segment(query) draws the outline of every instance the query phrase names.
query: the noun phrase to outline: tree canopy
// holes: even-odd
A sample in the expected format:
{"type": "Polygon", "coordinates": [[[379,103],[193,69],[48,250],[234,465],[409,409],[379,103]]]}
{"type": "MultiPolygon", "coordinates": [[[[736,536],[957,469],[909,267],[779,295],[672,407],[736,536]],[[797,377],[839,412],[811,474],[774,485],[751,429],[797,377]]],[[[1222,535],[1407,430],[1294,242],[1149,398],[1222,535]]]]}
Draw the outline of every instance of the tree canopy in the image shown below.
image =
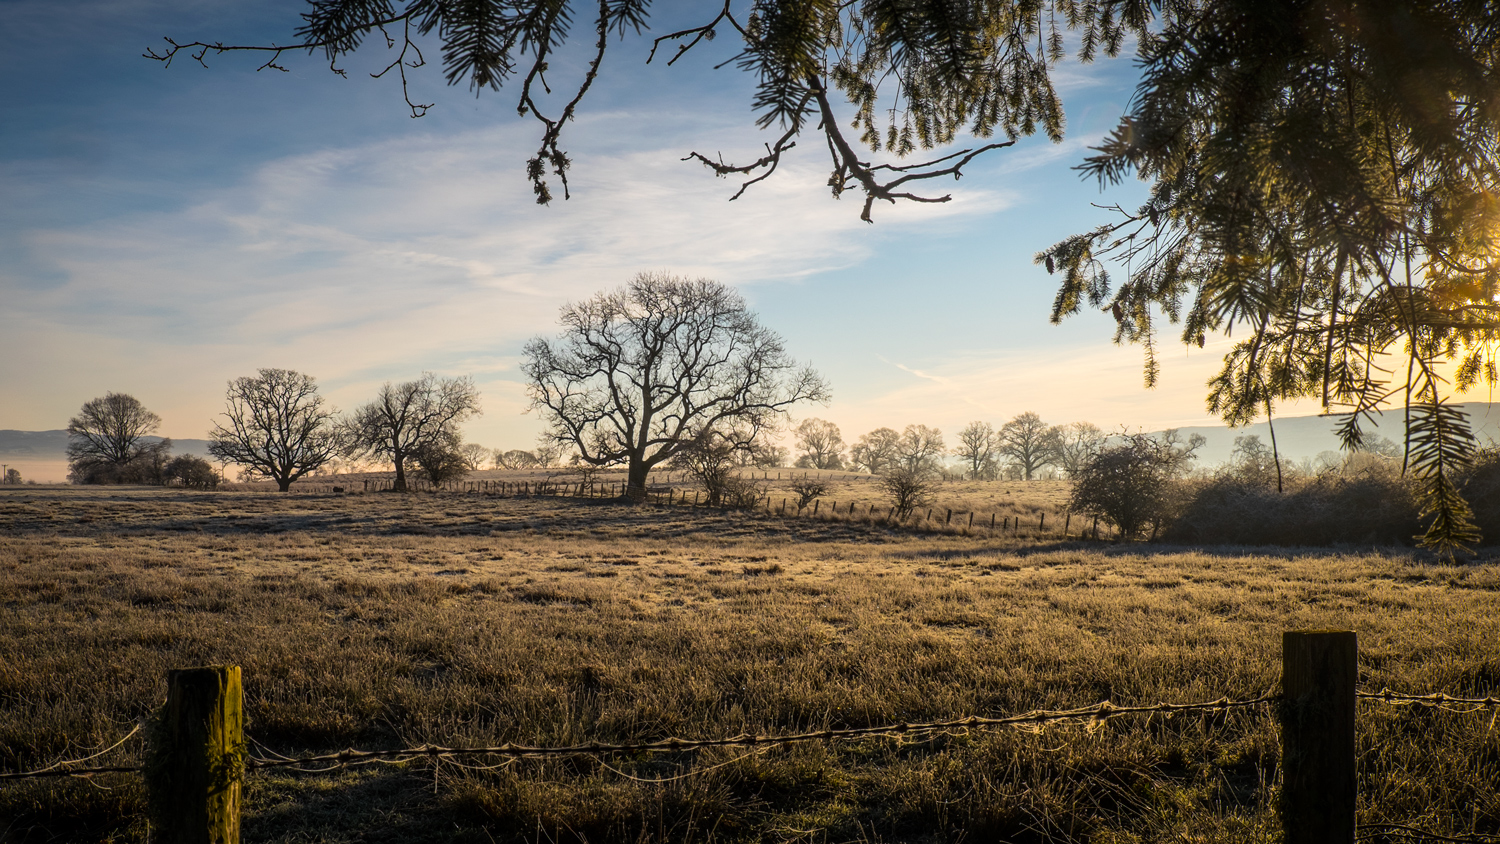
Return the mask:
{"type": "Polygon", "coordinates": [[[67,428],[69,440],[66,450],[69,461],[69,478],[76,483],[161,483],[161,472],[171,448],[171,439],[147,440],[161,424],[160,417],[146,408],[139,400],[128,394],[112,392],[84,403],[77,416],[70,419],[67,428]]]}
{"type": "Polygon", "coordinates": [[[395,471],[394,490],[407,491],[406,474],[407,460],[417,460],[426,471],[436,466],[440,475],[451,467],[445,461],[450,447],[455,451],[461,440],[456,427],[481,412],[478,391],[470,377],[441,377],[429,371],[416,380],[398,384],[384,383],[375,400],[358,409],[344,425],[343,442],[349,456],[370,455],[391,461],[395,471]]]}
{"type": "Polygon", "coordinates": [[[218,459],[242,465],[252,474],[275,480],[281,492],[288,492],[291,483],[329,463],[344,447],[336,425],[336,412],[327,406],[311,376],[285,369],[261,368],[256,376],[245,376],[230,381],[226,390],[225,422],[216,422],[210,433],[209,453],[218,459]]]}
{"type": "Polygon", "coordinates": [[[528,379],[533,406],[543,412],[553,440],[576,450],[581,461],[594,466],[627,463],[627,496],[642,500],[649,471],[690,447],[710,439],[728,440],[734,448],[748,449],[799,401],[827,401],[829,388],[812,368],[799,365],[786,351],[780,337],[761,325],[739,295],[719,282],[642,273],[621,289],[564,307],[561,316],[563,331],[556,339],[538,337],[525,344],[523,370],[528,379]]]}

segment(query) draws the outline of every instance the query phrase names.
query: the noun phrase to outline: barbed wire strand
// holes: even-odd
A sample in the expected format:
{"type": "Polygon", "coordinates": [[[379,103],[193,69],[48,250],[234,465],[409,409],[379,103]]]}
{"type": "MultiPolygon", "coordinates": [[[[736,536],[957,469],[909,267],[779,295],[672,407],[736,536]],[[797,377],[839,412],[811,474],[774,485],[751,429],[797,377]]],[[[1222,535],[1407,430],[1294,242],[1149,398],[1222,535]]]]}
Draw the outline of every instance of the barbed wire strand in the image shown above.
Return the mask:
{"type": "Polygon", "coordinates": [[[478,755],[539,758],[692,751],[710,748],[776,746],[811,741],[884,737],[900,738],[918,734],[977,727],[1013,727],[1026,728],[1067,721],[1087,721],[1096,725],[1120,716],[1138,714],[1175,714],[1196,711],[1225,711],[1275,702],[1280,696],[1268,695],[1246,700],[1221,699],[1202,703],[1182,704],[1164,703],[1147,706],[1119,706],[1107,701],[1089,707],[1057,711],[1035,711],[1016,716],[998,717],[972,716],[944,721],[890,724],[870,727],[838,728],[779,735],[741,734],[733,737],[695,740],[674,737],[650,741],[622,743],[591,743],[562,746],[537,746],[508,743],[499,746],[462,748],[431,745],[375,751],[347,750],[286,760],[252,756],[246,760],[247,768],[283,768],[314,764],[349,766],[382,762],[478,755]]]}
{"type": "Polygon", "coordinates": [[[1482,698],[1467,698],[1453,696],[1440,692],[1419,695],[1399,693],[1386,688],[1379,692],[1370,692],[1360,691],[1356,692],[1357,697],[1370,700],[1376,700],[1393,705],[1419,705],[1436,708],[1442,708],[1457,712],[1471,712],[1494,708],[1500,709],[1500,698],[1489,696],[1482,698]],[[1456,706],[1470,707],[1466,709],[1452,709],[1456,706]]]}
{"type": "Polygon", "coordinates": [[[1453,842],[1457,844],[1492,844],[1500,841],[1500,836],[1481,833],[1464,833],[1457,836],[1442,835],[1411,826],[1391,823],[1359,825],[1356,831],[1356,840],[1364,840],[1383,835],[1391,835],[1414,836],[1422,840],[1453,842]]]}
{"type": "Polygon", "coordinates": [[[0,773],[0,779],[33,778],[55,776],[71,776],[86,777],[94,773],[139,771],[139,767],[111,767],[77,768],[80,763],[98,758],[118,748],[140,731],[143,725],[138,721],[130,732],[110,746],[88,756],[76,759],[59,761],[45,768],[27,772],[11,773],[0,773]]]}
{"type": "MultiPolygon", "coordinates": [[[[1146,706],[1118,706],[1109,701],[1070,710],[1038,710],[1015,716],[999,717],[972,716],[942,721],[831,729],[779,735],[743,734],[726,738],[689,740],[675,737],[651,741],[607,744],[596,742],[566,746],[534,746],[509,743],[491,747],[449,747],[429,744],[374,752],[348,749],[334,753],[299,757],[285,756],[250,738],[262,755],[248,756],[245,764],[248,769],[288,768],[300,773],[324,773],[355,765],[398,764],[423,758],[452,760],[464,756],[502,756],[514,759],[665,752],[680,752],[720,747],[768,747],[810,741],[883,737],[910,739],[919,735],[981,727],[1005,727],[1039,730],[1051,724],[1069,721],[1088,721],[1094,730],[1112,718],[1137,714],[1174,714],[1198,711],[1225,711],[1281,701],[1281,695],[1267,695],[1241,700],[1220,699],[1201,703],[1162,703],[1146,706]]],[[[1356,691],[1357,698],[1394,705],[1415,705],[1445,709],[1461,713],[1500,708],[1500,697],[1466,698],[1439,692],[1424,694],[1399,693],[1387,688],[1379,692],[1356,691]]],[[[138,773],[141,766],[75,767],[81,763],[104,755],[118,748],[141,730],[139,722],[130,732],[108,748],[86,757],[58,762],[42,769],[20,772],[0,772],[0,780],[52,777],[85,777],[103,773],[138,773]]],[[[500,766],[472,766],[478,769],[500,766]]]]}
{"type": "Polygon", "coordinates": [[[650,784],[663,784],[679,781],[704,774],[732,765],[749,758],[766,753],[774,747],[775,746],[758,747],[736,757],[717,764],[684,772],[676,775],[665,777],[643,777],[634,775],[601,761],[598,762],[599,766],[623,778],[638,782],[650,784]]]}

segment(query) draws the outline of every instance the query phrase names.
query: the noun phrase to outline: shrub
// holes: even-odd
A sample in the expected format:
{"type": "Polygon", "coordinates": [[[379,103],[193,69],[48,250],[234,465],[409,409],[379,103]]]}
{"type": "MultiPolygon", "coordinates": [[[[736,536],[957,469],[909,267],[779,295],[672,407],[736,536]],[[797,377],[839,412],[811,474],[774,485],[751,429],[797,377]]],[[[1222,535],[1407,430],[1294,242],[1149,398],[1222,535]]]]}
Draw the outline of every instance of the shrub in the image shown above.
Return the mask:
{"type": "Polygon", "coordinates": [[[1186,499],[1163,538],[1182,542],[1255,545],[1410,544],[1420,531],[1420,508],[1409,480],[1401,478],[1395,469],[1347,474],[1329,473],[1293,482],[1283,494],[1258,479],[1225,474],[1194,485],[1187,492],[1186,499]]]}
{"type": "Polygon", "coordinates": [[[810,479],[805,476],[791,482],[790,489],[798,496],[797,507],[799,511],[811,504],[828,493],[828,484],[822,480],[810,479]]]}
{"type": "Polygon", "coordinates": [[[420,468],[417,474],[437,488],[446,483],[460,479],[470,472],[470,462],[461,449],[461,444],[456,432],[445,435],[436,437],[412,450],[411,455],[420,468]]]}
{"type": "Polygon", "coordinates": [[[1179,463],[1178,456],[1170,442],[1142,434],[1126,434],[1123,443],[1102,449],[1080,467],[1074,481],[1069,507],[1073,512],[1097,516],[1114,525],[1126,541],[1138,537],[1149,525],[1154,535],[1172,511],[1173,487],[1172,476],[1179,463]]]}
{"type": "Polygon", "coordinates": [[[890,471],[881,477],[880,484],[889,496],[895,510],[895,516],[902,520],[909,518],[916,509],[929,504],[931,487],[930,473],[920,468],[902,467],[890,471]]]}
{"type": "Polygon", "coordinates": [[[166,482],[165,469],[169,462],[171,442],[168,438],[142,447],[128,461],[121,463],[105,458],[87,456],[74,458],[70,462],[69,481],[76,484],[162,484],[166,482]]]}
{"type": "Polygon", "coordinates": [[[758,506],[766,494],[764,485],[756,482],[753,478],[731,475],[725,479],[720,491],[719,505],[732,509],[752,509],[758,506]]]}
{"type": "Polygon", "coordinates": [[[166,484],[178,483],[185,487],[199,489],[215,489],[221,480],[221,476],[207,460],[191,455],[182,455],[171,460],[163,469],[163,479],[166,484]]]}

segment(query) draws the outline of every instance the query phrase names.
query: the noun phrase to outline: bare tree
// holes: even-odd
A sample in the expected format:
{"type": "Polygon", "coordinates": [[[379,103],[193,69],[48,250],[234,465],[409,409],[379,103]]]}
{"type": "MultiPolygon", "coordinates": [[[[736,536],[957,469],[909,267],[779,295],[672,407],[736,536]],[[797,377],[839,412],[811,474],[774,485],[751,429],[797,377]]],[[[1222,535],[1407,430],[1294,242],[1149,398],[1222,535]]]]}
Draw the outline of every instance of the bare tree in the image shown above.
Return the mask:
{"type": "Polygon", "coordinates": [[[1166,449],[1170,462],[1168,467],[1171,477],[1178,478],[1185,476],[1191,471],[1191,465],[1197,458],[1196,452],[1207,443],[1207,438],[1201,434],[1194,433],[1184,440],[1179,429],[1174,428],[1165,430],[1155,437],[1166,449]]]}
{"type": "Polygon", "coordinates": [[[903,469],[923,475],[929,475],[937,470],[946,449],[941,430],[921,425],[908,425],[903,431],[897,444],[896,461],[903,469]]]}
{"type": "Polygon", "coordinates": [[[78,415],[69,420],[67,429],[70,441],[67,450],[70,460],[83,459],[95,459],[122,465],[137,457],[147,444],[142,441],[160,426],[160,416],[146,409],[137,399],[127,394],[110,392],[83,405],[78,415]]]}
{"type": "Polygon", "coordinates": [[[990,424],[982,421],[973,421],[959,432],[959,445],[952,451],[953,455],[962,458],[967,465],[969,477],[973,479],[985,479],[992,478],[996,471],[997,440],[996,433],[990,424]]]}
{"type": "Polygon", "coordinates": [[[394,490],[406,491],[406,462],[417,457],[417,452],[456,434],[457,425],[480,412],[477,391],[469,377],[441,378],[432,373],[424,373],[419,379],[395,385],[388,382],[382,386],[377,399],[356,411],[347,426],[346,447],[355,455],[371,455],[391,461],[395,468],[394,490]]]}
{"type": "Polygon", "coordinates": [[[1003,425],[997,435],[997,452],[1015,464],[1024,480],[1031,480],[1037,470],[1052,463],[1054,459],[1049,436],[1049,428],[1035,412],[1024,412],[1003,425]]]}
{"type": "Polygon", "coordinates": [[[735,455],[740,466],[766,469],[782,467],[788,465],[788,450],[771,441],[767,431],[762,430],[745,448],[736,450],[735,455]]]}
{"type": "Polygon", "coordinates": [[[863,435],[851,450],[851,461],[855,466],[875,475],[883,474],[896,463],[901,434],[890,428],[882,427],[863,435]]]}
{"type": "Polygon", "coordinates": [[[552,440],[576,449],[581,460],[596,465],[627,462],[626,498],[644,501],[649,472],[692,443],[743,428],[752,438],[771,427],[798,401],[827,401],[830,391],[813,369],[799,366],[786,352],[779,336],[760,325],[738,294],[716,281],[643,273],[620,289],[562,309],[563,332],[555,341],[537,337],[525,345],[523,370],[529,379],[532,404],[547,416],[552,440]]]}
{"type": "Polygon", "coordinates": [[[131,395],[112,392],[83,404],[78,415],[68,421],[69,442],[66,449],[69,460],[70,479],[77,483],[102,483],[161,482],[159,468],[164,465],[171,446],[169,438],[150,443],[145,439],[160,426],[160,418],[131,395]]]}
{"type": "Polygon", "coordinates": [[[695,479],[705,491],[705,506],[744,509],[755,507],[763,493],[762,486],[749,478],[735,472],[737,461],[736,456],[749,450],[748,443],[715,433],[710,436],[694,440],[676,453],[670,465],[685,471],[695,479]]]}
{"type": "Polygon", "coordinates": [[[795,427],[796,447],[800,453],[796,466],[804,468],[829,469],[841,469],[843,465],[843,453],[845,446],[838,426],[830,422],[816,418],[808,418],[795,427]]]}
{"type": "Polygon", "coordinates": [[[411,456],[417,463],[425,479],[436,487],[461,478],[473,468],[464,452],[460,437],[455,427],[447,427],[412,450],[411,456]]]}
{"type": "Polygon", "coordinates": [[[537,437],[537,445],[533,452],[536,459],[535,466],[544,468],[556,466],[560,464],[562,456],[566,450],[563,445],[551,439],[548,434],[544,433],[537,437]]]}
{"type": "Polygon", "coordinates": [[[209,453],[218,460],[242,465],[251,475],[273,479],[281,492],[287,492],[292,482],[325,466],[341,452],[342,446],[335,420],[335,413],[318,393],[315,380],[310,376],[286,369],[262,368],[255,377],[241,377],[229,382],[226,394],[227,409],[224,414],[227,424],[216,423],[210,433],[209,453]]]}
{"type": "Polygon", "coordinates": [[[1048,432],[1052,463],[1065,472],[1069,478],[1075,477],[1087,461],[1104,446],[1107,437],[1101,429],[1089,422],[1076,422],[1063,425],[1053,426],[1048,432]]]}
{"type": "Polygon", "coordinates": [[[494,461],[496,468],[509,469],[525,469],[534,468],[544,465],[535,452],[517,449],[503,451],[496,449],[494,456],[494,461]]]}
{"type": "Polygon", "coordinates": [[[478,471],[484,468],[484,464],[489,462],[493,453],[491,449],[476,443],[465,443],[459,447],[458,451],[468,471],[478,471]]]}

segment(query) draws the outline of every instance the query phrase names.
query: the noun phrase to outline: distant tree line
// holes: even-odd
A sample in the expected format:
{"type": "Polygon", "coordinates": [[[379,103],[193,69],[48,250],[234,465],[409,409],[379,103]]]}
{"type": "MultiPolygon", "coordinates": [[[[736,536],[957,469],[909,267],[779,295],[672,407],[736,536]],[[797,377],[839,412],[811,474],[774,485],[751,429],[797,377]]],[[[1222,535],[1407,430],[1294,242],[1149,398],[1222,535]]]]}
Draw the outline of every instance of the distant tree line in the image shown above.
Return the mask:
{"type": "MultiPolygon", "coordinates": [[[[228,382],[225,412],[209,433],[209,454],[223,463],[240,466],[244,479],[274,481],[283,493],[295,481],[339,460],[384,459],[395,467],[397,490],[407,489],[407,470],[413,466],[432,484],[450,480],[474,468],[477,451],[462,442],[457,425],[479,412],[477,391],[469,378],[442,378],[427,372],[415,381],[383,385],[375,399],[345,418],[325,403],[312,376],[285,369],[268,368],[228,382]]],[[[222,477],[209,461],[190,455],[171,457],[172,440],[153,437],[161,418],[128,393],[110,393],[86,403],[69,424],[69,480],[86,484],[173,484],[196,488],[214,488],[222,477]]]]}
{"type": "Polygon", "coordinates": [[[909,425],[900,432],[884,426],[862,435],[852,446],[846,445],[836,424],[817,418],[804,419],[794,430],[796,455],[794,467],[859,471],[882,476],[898,470],[919,475],[955,476],[975,480],[1015,479],[1032,481],[1049,468],[1066,477],[1073,477],[1108,438],[1098,426],[1088,422],[1048,425],[1034,412],[1024,412],[997,428],[984,421],[973,421],[959,432],[957,445],[949,449],[940,430],[923,425],[909,425]],[[951,457],[957,460],[956,467],[944,460],[951,457]]]}

